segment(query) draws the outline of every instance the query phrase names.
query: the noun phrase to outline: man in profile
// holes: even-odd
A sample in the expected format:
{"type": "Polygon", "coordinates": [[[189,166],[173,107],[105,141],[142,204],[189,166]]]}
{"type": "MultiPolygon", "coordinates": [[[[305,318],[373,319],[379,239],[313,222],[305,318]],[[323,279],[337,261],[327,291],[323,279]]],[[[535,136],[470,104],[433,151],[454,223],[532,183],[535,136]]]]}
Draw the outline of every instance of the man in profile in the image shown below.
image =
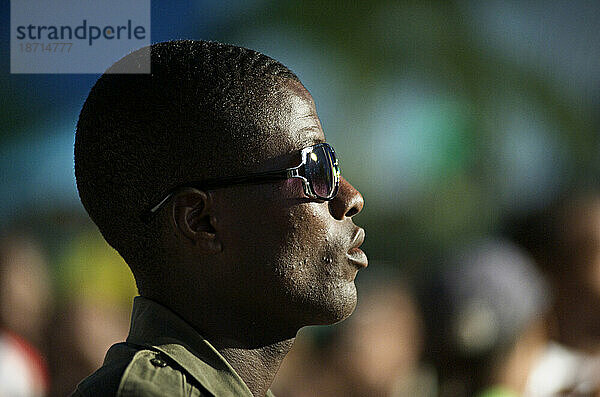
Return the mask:
{"type": "MultiPolygon", "coordinates": [[[[130,332],[126,342],[111,347],[101,368],[78,385],[74,396],[188,396],[271,396],[269,388],[300,327],[339,322],[352,313],[356,303],[355,277],[358,270],[368,265],[366,255],[359,249],[365,234],[351,219],[364,207],[361,194],[340,175],[335,152],[326,142],[312,97],[294,74],[280,63],[255,51],[214,42],[174,41],[151,46],[151,74],[104,74],[93,87],[80,113],[75,142],[75,174],[82,203],[108,243],[122,255],[134,273],[140,296],[135,298],[130,332]]],[[[143,63],[148,50],[133,52],[113,66],[116,71],[143,63]]]]}

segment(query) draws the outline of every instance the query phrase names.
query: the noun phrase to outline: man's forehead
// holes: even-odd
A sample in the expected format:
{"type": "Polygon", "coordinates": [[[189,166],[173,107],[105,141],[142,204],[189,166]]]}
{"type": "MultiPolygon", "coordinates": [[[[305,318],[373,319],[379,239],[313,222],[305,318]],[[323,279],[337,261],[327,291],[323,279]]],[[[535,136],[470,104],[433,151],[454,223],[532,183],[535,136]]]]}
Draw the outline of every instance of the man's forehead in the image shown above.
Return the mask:
{"type": "MultiPolygon", "coordinates": [[[[319,143],[325,142],[325,137],[316,110],[314,102],[309,92],[299,82],[292,80],[286,80],[273,94],[268,102],[269,109],[265,114],[270,115],[264,121],[263,130],[269,132],[261,144],[261,150],[264,155],[263,159],[268,162],[274,161],[286,167],[296,160],[295,154],[301,149],[319,143]]],[[[262,164],[259,168],[264,167],[262,164]]]]}
{"type": "Polygon", "coordinates": [[[326,141],[324,135],[320,121],[318,117],[314,101],[312,97],[302,84],[296,81],[290,80],[283,87],[281,99],[279,103],[280,109],[277,111],[281,130],[284,134],[296,144],[303,144],[306,146],[326,141]]]}

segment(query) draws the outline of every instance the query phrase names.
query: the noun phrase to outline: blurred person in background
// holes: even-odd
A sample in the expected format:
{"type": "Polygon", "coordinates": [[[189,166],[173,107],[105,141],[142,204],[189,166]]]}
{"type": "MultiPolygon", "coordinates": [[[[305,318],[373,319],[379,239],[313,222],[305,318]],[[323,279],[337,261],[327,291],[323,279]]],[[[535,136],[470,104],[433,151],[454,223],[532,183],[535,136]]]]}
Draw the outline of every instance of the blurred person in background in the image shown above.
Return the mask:
{"type": "Polygon", "coordinates": [[[439,395],[443,397],[479,396],[492,397],[517,397],[525,393],[529,370],[545,342],[543,319],[549,304],[549,291],[546,283],[529,256],[515,244],[502,239],[487,239],[469,244],[450,256],[449,262],[440,272],[435,274],[421,291],[421,302],[426,329],[425,360],[436,367],[439,387],[439,395]]]}
{"type": "Polygon", "coordinates": [[[544,348],[531,368],[525,395],[533,397],[557,395],[592,396],[600,393],[600,195],[596,192],[581,192],[561,199],[544,209],[511,222],[510,232],[518,242],[528,249],[548,281],[554,298],[544,324],[547,338],[544,348]]]}
{"type": "Polygon", "coordinates": [[[46,362],[39,349],[43,348],[49,311],[51,307],[51,288],[46,259],[38,243],[31,237],[17,233],[10,233],[0,239],[0,397],[41,397],[47,394],[49,387],[49,379],[46,362]]]}
{"type": "Polygon", "coordinates": [[[357,287],[361,297],[355,313],[343,323],[326,330],[318,329],[302,338],[305,343],[292,350],[291,357],[286,358],[274,385],[274,390],[283,397],[321,396],[330,397],[374,396],[389,397],[432,397],[436,395],[435,376],[420,364],[423,340],[421,319],[406,277],[383,265],[377,266],[363,277],[357,287]]]}
{"type": "Polygon", "coordinates": [[[173,395],[271,396],[270,386],[299,329],[307,325],[332,324],[348,317],[356,306],[355,278],[358,270],[367,266],[367,256],[359,249],[365,233],[351,218],[363,209],[363,197],[340,175],[334,151],[326,142],[313,99],[295,75],[280,63],[255,51],[214,42],[196,41],[161,42],[124,57],[97,81],[80,112],[75,141],[75,173],[81,201],[107,241],[123,256],[133,273],[141,296],[135,298],[128,340],[110,347],[102,367],[78,385],[74,396],[173,395]],[[111,74],[123,70],[135,70],[150,60],[152,74],[111,74]]]}
{"type": "Polygon", "coordinates": [[[80,380],[102,365],[105,352],[112,344],[125,338],[129,327],[129,316],[133,298],[136,294],[135,282],[123,259],[105,242],[97,231],[84,229],[66,243],[58,259],[57,274],[59,299],[57,299],[55,312],[49,331],[48,356],[52,381],[50,396],[60,397],[68,395],[75,387],[80,380]]]}
{"type": "Polygon", "coordinates": [[[331,396],[433,397],[436,389],[432,374],[420,366],[423,340],[421,318],[408,284],[390,271],[379,273],[379,277],[371,278],[360,286],[361,300],[353,317],[339,328],[339,334],[334,336],[323,356],[327,364],[322,376],[338,380],[333,387],[334,392],[331,396]]]}

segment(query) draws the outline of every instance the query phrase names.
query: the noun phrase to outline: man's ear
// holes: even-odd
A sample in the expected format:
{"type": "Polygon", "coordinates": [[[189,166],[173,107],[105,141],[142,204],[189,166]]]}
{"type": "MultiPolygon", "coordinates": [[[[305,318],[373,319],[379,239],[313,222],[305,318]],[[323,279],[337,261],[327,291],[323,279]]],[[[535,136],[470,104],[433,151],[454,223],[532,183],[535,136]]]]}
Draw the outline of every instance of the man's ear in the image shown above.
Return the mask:
{"type": "Polygon", "coordinates": [[[210,195],[203,191],[192,188],[187,188],[180,191],[173,196],[172,203],[172,215],[170,218],[173,227],[176,232],[206,253],[217,253],[222,251],[222,245],[216,234],[216,220],[213,213],[212,200],[210,195]]]}

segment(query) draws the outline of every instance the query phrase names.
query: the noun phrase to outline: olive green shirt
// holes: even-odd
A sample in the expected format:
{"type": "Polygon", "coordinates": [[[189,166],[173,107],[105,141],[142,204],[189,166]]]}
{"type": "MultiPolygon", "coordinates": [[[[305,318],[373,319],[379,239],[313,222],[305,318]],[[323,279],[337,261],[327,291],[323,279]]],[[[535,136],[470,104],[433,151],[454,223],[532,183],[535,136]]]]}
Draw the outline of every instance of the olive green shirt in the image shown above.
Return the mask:
{"type": "MultiPolygon", "coordinates": [[[[240,377],[215,348],[179,316],[160,304],[143,297],[135,297],[130,332],[126,342],[113,345],[108,351],[102,367],[81,382],[71,397],[138,396],[245,396],[252,397],[250,390],[240,377]]],[[[266,396],[275,397],[269,390],[266,396]]]]}

